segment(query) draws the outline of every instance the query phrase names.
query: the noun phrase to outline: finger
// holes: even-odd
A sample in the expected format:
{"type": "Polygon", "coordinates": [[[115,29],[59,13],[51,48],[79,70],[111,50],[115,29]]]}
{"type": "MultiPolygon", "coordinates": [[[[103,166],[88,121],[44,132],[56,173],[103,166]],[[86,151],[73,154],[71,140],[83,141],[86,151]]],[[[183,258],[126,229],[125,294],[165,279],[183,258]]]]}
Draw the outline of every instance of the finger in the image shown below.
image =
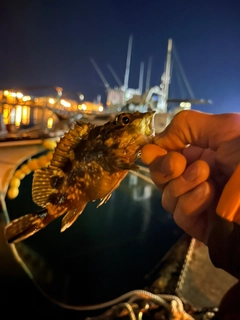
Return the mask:
{"type": "MultiPolygon", "coordinates": [[[[177,204],[173,214],[174,220],[178,225],[181,228],[186,232],[192,236],[204,242],[205,234],[209,232],[209,221],[213,219],[208,215],[205,212],[210,206],[214,198],[215,192],[213,186],[209,182],[205,181],[192,190],[178,198],[177,204]]],[[[212,216],[216,216],[213,208],[212,216]]]]}
{"type": "Polygon", "coordinates": [[[161,157],[157,158],[149,165],[150,175],[151,178],[157,187],[161,190],[165,185],[165,184],[171,180],[176,178],[181,175],[184,171],[186,167],[186,158],[181,154],[177,152],[169,152],[169,153],[161,157]]]}
{"type": "Polygon", "coordinates": [[[202,183],[208,179],[210,171],[208,164],[205,161],[199,160],[190,165],[181,176],[169,182],[164,189],[162,196],[162,204],[165,209],[169,212],[173,213],[174,211],[179,197],[192,190],[202,183]]]}
{"type": "Polygon", "coordinates": [[[141,156],[142,160],[146,165],[150,165],[153,162],[158,158],[166,154],[167,152],[166,150],[159,147],[153,144],[148,144],[143,147],[141,151],[141,156]]]}
{"type": "Polygon", "coordinates": [[[184,148],[189,144],[203,148],[209,148],[215,151],[222,141],[228,141],[238,136],[240,119],[240,114],[208,114],[193,110],[186,110],[178,113],[172,120],[165,130],[155,136],[154,143],[166,150],[178,150],[184,148]]]}

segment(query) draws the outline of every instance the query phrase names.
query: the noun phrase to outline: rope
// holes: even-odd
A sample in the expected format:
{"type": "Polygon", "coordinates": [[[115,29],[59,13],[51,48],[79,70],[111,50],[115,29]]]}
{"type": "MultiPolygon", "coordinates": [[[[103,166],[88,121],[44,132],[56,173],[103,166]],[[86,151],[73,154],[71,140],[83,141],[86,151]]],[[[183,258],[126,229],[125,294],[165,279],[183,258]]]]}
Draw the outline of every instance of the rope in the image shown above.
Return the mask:
{"type": "MultiPolygon", "coordinates": [[[[75,307],[77,308],[72,307],[70,308],[77,310],[94,310],[114,305],[114,308],[119,307],[124,307],[128,312],[129,318],[132,320],[136,320],[136,318],[132,305],[135,301],[142,299],[146,300],[150,300],[158,305],[164,307],[167,312],[169,316],[169,320],[194,320],[194,318],[186,312],[185,312],[182,301],[179,297],[173,295],[161,294],[154,294],[145,290],[133,290],[109,302],[97,305],[85,307],[75,307]],[[130,299],[124,303],[121,302],[126,299],[130,299]]],[[[138,313],[138,318],[142,316],[142,309],[138,313]]],[[[87,318],[86,320],[91,320],[91,318],[87,318]]],[[[94,318],[95,320],[98,318],[94,318]]],[[[102,316],[101,317],[102,320],[102,316]]]]}

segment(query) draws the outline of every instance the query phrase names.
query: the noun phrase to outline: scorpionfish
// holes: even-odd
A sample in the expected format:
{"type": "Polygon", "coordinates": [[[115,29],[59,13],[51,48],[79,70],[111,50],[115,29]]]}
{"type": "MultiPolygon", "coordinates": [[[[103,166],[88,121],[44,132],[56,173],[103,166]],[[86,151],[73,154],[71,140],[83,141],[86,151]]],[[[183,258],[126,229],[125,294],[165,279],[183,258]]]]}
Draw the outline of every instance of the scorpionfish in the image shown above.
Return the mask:
{"type": "Polygon", "coordinates": [[[154,125],[154,118],[155,112],[148,112],[144,113],[136,112],[134,113],[120,113],[114,120],[99,126],[89,123],[80,121],[75,123],[70,128],[59,141],[53,153],[52,159],[48,167],[35,170],[33,177],[32,188],[32,199],[39,206],[44,208],[37,212],[25,215],[10,222],[5,228],[5,237],[8,243],[17,243],[27,238],[43,228],[55,219],[63,215],[61,227],[61,231],[65,230],[73,224],[78,217],[83,211],[88,202],[100,199],[98,207],[109,200],[113,191],[118,188],[121,182],[127,174],[129,170],[137,170],[138,166],[134,163],[140,156],[141,149],[145,144],[152,143],[155,134],[154,125]]]}

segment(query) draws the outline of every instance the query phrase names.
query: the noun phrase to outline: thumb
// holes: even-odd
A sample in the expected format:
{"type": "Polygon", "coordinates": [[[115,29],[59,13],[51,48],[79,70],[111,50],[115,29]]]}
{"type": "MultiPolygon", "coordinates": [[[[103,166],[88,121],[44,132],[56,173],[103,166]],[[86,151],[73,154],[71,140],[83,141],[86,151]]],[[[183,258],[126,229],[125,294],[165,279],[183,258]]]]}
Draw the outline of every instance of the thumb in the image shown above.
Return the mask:
{"type": "Polygon", "coordinates": [[[228,141],[240,135],[240,113],[215,114],[205,113],[193,110],[184,110],[175,115],[170,124],[166,127],[164,131],[156,135],[153,142],[165,150],[178,150],[184,148],[189,144],[206,149],[209,148],[216,151],[218,147],[223,141],[228,141]]]}

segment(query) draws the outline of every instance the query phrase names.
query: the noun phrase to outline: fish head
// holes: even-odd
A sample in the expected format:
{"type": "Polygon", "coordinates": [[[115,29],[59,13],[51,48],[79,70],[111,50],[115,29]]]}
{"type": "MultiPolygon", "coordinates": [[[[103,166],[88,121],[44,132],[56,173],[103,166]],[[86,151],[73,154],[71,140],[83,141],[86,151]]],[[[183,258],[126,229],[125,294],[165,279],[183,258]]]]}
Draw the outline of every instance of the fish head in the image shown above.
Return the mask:
{"type": "Polygon", "coordinates": [[[138,112],[132,113],[122,113],[117,115],[116,119],[112,122],[107,123],[105,128],[106,130],[105,140],[104,143],[106,147],[114,149],[116,156],[121,156],[121,155],[133,157],[132,156],[139,152],[144,145],[153,142],[153,138],[155,135],[154,122],[155,110],[150,112],[142,113],[138,112]]]}
{"type": "Polygon", "coordinates": [[[145,144],[147,142],[151,142],[155,134],[154,123],[154,118],[155,112],[150,112],[144,113],[137,112],[133,113],[123,113],[118,115],[115,121],[123,127],[119,131],[119,137],[120,143],[119,147],[123,147],[133,143],[141,143],[145,144]]]}

